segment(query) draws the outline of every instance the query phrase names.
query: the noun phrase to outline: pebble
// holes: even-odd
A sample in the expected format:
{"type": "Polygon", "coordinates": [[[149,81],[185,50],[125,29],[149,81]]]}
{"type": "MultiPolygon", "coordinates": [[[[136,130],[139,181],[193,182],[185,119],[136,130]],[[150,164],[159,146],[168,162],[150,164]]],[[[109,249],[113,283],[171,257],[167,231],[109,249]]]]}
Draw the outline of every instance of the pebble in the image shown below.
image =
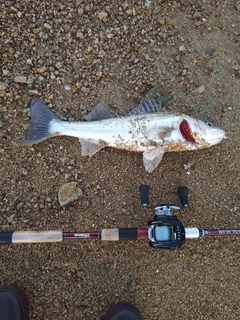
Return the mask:
{"type": "Polygon", "coordinates": [[[188,170],[189,169],[192,167],[195,162],[193,161],[189,161],[188,163],[184,164],[184,169],[188,170]]]}
{"type": "Polygon", "coordinates": [[[3,70],[3,75],[6,76],[10,73],[10,71],[6,69],[3,70]]]}
{"type": "Polygon", "coordinates": [[[55,65],[57,69],[61,69],[63,66],[63,62],[57,62],[55,65]]]}
{"type": "Polygon", "coordinates": [[[52,28],[50,24],[46,23],[44,23],[44,27],[47,29],[51,30],[52,28]]]}
{"type": "Polygon", "coordinates": [[[20,83],[27,83],[28,78],[25,76],[16,76],[15,78],[15,82],[20,83]]]}
{"type": "Polygon", "coordinates": [[[65,183],[59,190],[58,195],[59,202],[61,207],[63,207],[72,202],[82,197],[82,193],[83,194],[81,189],[77,187],[77,183],[75,182],[65,183]]]}
{"type": "Polygon", "coordinates": [[[5,83],[0,83],[0,91],[3,91],[7,89],[5,88],[7,88],[5,83]]]}
{"type": "Polygon", "coordinates": [[[84,37],[83,34],[79,29],[76,34],[77,37],[81,39],[85,38],[84,37]]]}
{"type": "Polygon", "coordinates": [[[193,91],[196,93],[201,94],[205,91],[205,87],[202,85],[198,87],[193,91]]]}
{"type": "Polygon", "coordinates": [[[179,51],[182,53],[185,53],[186,51],[185,47],[186,46],[182,45],[179,47],[179,51]]]}
{"type": "Polygon", "coordinates": [[[8,223],[12,223],[14,219],[15,215],[16,214],[13,214],[7,218],[8,223]]]}
{"type": "Polygon", "coordinates": [[[20,203],[22,202],[18,203],[17,208],[18,211],[23,207],[24,203],[20,203]]]}
{"type": "Polygon", "coordinates": [[[45,40],[49,39],[48,38],[48,34],[43,32],[39,35],[45,40]]]}
{"type": "Polygon", "coordinates": [[[98,17],[99,19],[105,22],[107,21],[108,14],[106,13],[108,12],[99,12],[98,17]]]}
{"type": "Polygon", "coordinates": [[[33,90],[29,90],[29,95],[42,95],[38,92],[39,91],[35,89],[33,90]]]}
{"type": "Polygon", "coordinates": [[[193,19],[197,19],[198,20],[202,18],[202,16],[201,12],[197,11],[196,11],[193,16],[193,19]]]}

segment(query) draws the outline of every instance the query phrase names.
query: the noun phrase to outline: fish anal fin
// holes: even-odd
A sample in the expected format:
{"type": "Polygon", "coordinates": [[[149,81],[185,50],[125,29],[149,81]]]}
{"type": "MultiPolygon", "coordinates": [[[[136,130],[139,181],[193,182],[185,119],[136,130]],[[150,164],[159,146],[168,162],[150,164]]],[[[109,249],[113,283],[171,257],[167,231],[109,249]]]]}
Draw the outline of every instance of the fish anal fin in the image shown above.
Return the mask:
{"type": "Polygon", "coordinates": [[[164,149],[160,146],[158,146],[158,147],[147,150],[143,153],[143,160],[144,166],[147,172],[151,173],[159,164],[162,158],[164,153],[164,149]]]}
{"type": "Polygon", "coordinates": [[[81,139],[80,137],[81,148],[81,152],[82,156],[92,156],[96,153],[105,146],[104,145],[104,144],[93,140],[81,139]]]}
{"type": "Polygon", "coordinates": [[[106,119],[112,118],[116,118],[118,117],[116,113],[111,109],[103,102],[102,102],[98,104],[90,111],[90,113],[84,118],[88,121],[94,121],[106,119]]]}

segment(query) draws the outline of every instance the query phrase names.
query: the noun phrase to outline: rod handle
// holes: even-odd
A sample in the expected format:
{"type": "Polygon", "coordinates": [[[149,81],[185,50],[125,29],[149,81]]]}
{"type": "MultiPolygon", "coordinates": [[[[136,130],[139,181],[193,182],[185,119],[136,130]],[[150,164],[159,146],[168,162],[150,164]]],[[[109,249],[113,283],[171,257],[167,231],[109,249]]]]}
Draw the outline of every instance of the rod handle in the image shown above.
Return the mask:
{"type": "Polygon", "coordinates": [[[189,204],[188,199],[188,188],[185,186],[179,186],[178,191],[180,198],[181,203],[184,208],[187,208],[189,204]]]}
{"type": "Polygon", "coordinates": [[[143,184],[141,184],[139,188],[141,200],[142,205],[145,207],[147,207],[149,203],[149,189],[150,189],[149,185],[143,184]]]}
{"type": "Polygon", "coordinates": [[[0,244],[21,243],[38,243],[55,242],[59,242],[63,240],[63,232],[61,231],[16,231],[14,232],[1,232],[0,235],[0,244]]]}

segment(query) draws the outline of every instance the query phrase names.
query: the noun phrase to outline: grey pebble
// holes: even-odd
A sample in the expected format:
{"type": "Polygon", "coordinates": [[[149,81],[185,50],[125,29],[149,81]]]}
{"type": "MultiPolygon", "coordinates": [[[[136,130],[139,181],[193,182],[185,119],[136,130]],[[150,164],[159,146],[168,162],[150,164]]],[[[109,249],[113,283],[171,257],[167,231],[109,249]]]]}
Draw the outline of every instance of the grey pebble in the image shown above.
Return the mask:
{"type": "Polygon", "coordinates": [[[27,83],[28,78],[25,76],[16,76],[15,78],[15,82],[20,83],[27,83]]]}
{"type": "Polygon", "coordinates": [[[0,85],[0,91],[2,91],[6,90],[7,86],[6,88],[6,84],[1,82],[0,85]]]}
{"type": "Polygon", "coordinates": [[[10,223],[12,223],[14,219],[15,215],[16,214],[13,214],[7,218],[7,221],[10,223]]]}
{"type": "Polygon", "coordinates": [[[204,92],[205,91],[205,87],[202,85],[198,87],[193,91],[196,93],[200,94],[204,92]]]}
{"type": "Polygon", "coordinates": [[[58,195],[59,202],[61,207],[62,206],[63,207],[72,202],[82,197],[82,191],[81,189],[77,187],[77,183],[75,182],[65,183],[59,190],[58,195]]]}

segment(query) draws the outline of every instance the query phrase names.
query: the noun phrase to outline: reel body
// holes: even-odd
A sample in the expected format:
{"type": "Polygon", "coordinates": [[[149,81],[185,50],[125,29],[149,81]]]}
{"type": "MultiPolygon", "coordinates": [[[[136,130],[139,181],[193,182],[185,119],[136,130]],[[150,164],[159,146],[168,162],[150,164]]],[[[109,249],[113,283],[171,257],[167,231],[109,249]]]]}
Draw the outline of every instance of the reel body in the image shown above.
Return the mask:
{"type": "MultiPolygon", "coordinates": [[[[146,208],[154,208],[155,212],[154,220],[148,222],[149,227],[148,231],[149,245],[154,248],[169,250],[176,250],[180,248],[185,242],[186,234],[184,226],[172,212],[172,210],[178,210],[181,208],[173,204],[167,202],[158,204],[153,206],[149,206],[148,201],[149,189],[149,185],[141,185],[140,188],[141,201],[145,209],[146,208]]],[[[185,209],[188,205],[187,192],[187,187],[179,187],[179,192],[181,199],[182,204],[185,209]],[[181,195],[185,195],[182,198],[181,195]]]]}
{"type": "Polygon", "coordinates": [[[153,220],[148,222],[149,227],[148,232],[149,241],[149,245],[154,248],[169,250],[176,250],[180,248],[184,244],[185,240],[185,230],[183,225],[177,218],[177,217],[173,215],[169,216],[162,216],[156,215],[153,220]]]}

